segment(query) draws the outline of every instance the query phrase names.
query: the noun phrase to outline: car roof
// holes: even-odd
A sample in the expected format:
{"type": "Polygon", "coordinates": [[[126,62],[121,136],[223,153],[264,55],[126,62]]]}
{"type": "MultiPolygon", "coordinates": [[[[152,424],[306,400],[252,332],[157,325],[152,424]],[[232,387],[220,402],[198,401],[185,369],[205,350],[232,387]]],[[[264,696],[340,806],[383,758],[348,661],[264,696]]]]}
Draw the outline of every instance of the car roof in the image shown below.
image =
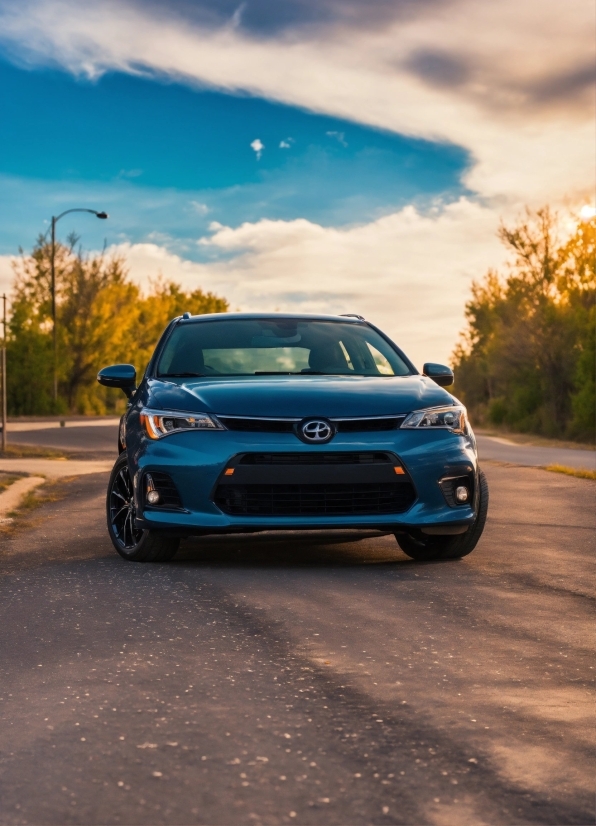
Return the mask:
{"type": "Polygon", "coordinates": [[[204,321],[208,321],[225,319],[240,320],[286,319],[291,320],[339,321],[351,323],[361,323],[365,321],[364,317],[353,314],[349,315],[315,314],[301,313],[286,313],[272,312],[244,313],[235,312],[231,313],[218,313],[182,316],[178,318],[180,323],[196,323],[204,321]]]}

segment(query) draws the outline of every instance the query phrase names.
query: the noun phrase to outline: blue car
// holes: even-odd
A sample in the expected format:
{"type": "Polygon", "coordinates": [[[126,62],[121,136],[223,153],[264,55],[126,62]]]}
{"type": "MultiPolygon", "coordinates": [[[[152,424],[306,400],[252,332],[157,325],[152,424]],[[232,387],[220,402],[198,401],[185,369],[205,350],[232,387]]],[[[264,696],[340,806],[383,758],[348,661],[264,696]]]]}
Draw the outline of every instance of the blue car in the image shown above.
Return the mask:
{"type": "Polygon", "coordinates": [[[265,314],[216,314],[195,316],[185,313],[167,326],[137,388],[135,367],[119,364],[100,370],[99,383],[124,390],[130,402],[120,425],[119,456],[112,471],[107,494],[107,532],[118,553],[127,560],[158,563],[172,558],[184,536],[280,530],[372,530],[394,534],[401,549],[414,560],[461,558],[473,550],[482,534],[488,509],[488,485],[478,465],[475,439],[463,405],[443,387],[453,384],[453,371],[439,364],[425,364],[422,376],[403,352],[384,333],[360,316],[265,314]]]}

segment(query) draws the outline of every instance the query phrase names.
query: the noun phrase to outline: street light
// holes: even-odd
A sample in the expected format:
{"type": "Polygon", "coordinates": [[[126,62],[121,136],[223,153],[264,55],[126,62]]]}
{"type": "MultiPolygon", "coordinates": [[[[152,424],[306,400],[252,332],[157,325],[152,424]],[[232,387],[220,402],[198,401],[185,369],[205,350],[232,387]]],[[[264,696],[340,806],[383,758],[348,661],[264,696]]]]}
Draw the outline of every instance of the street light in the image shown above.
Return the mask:
{"type": "Polygon", "coordinates": [[[56,295],[55,272],[55,227],[57,222],[65,215],[73,212],[87,212],[93,214],[100,219],[106,219],[109,217],[106,212],[83,208],[73,208],[65,211],[51,219],[51,257],[50,261],[51,271],[51,285],[52,307],[53,331],[54,371],[54,385],[53,392],[55,405],[57,403],[58,393],[57,364],[57,336],[56,313],[56,295]]]}
{"type": "Polygon", "coordinates": [[[1,443],[3,452],[6,452],[7,440],[7,387],[6,364],[6,349],[7,337],[6,332],[7,328],[6,309],[7,296],[4,293],[1,297],[3,302],[3,346],[0,351],[0,358],[2,378],[1,416],[2,420],[2,438],[1,443]]]}

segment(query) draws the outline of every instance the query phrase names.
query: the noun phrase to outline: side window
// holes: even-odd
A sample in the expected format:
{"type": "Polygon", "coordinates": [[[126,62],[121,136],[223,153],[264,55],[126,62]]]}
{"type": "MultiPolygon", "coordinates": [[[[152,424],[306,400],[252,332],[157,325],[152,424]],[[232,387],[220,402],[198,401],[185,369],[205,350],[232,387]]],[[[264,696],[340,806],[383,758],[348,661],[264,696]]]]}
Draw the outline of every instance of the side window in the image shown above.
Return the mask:
{"type": "Polygon", "coordinates": [[[386,357],[378,350],[368,342],[366,342],[368,348],[373,358],[376,367],[379,373],[383,375],[394,375],[394,370],[386,357]]]}

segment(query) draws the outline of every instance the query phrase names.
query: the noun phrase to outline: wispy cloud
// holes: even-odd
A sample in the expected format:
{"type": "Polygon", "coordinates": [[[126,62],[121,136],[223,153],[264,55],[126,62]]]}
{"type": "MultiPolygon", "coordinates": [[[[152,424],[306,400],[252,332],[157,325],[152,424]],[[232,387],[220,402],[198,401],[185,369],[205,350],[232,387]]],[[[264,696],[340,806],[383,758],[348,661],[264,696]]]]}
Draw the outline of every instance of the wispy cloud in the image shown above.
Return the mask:
{"type": "Polygon", "coordinates": [[[349,146],[345,139],[345,133],[339,131],[331,130],[326,132],[326,136],[336,139],[338,143],[344,147],[349,146]]]}
{"type": "Polygon", "coordinates": [[[125,178],[132,179],[140,177],[143,173],[143,169],[133,169],[121,169],[117,177],[127,179],[125,178]]]}
{"type": "Polygon", "coordinates": [[[191,204],[195,212],[203,216],[209,213],[210,210],[207,204],[193,200],[191,200],[191,204]]]}
{"type": "Polygon", "coordinates": [[[260,160],[263,151],[265,147],[261,140],[257,138],[257,139],[253,140],[250,145],[256,154],[257,160],[260,160]]]}
{"type": "Polygon", "coordinates": [[[231,21],[233,27],[237,28],[241,25],[242,19],[243,14],[246,8],[247,3],[243,2],[236,8],[232,16],[231,21]]]}
{"type": "Polygon", "coordinates": [[[294,140],[291,136],[287,138],[280,141],[279,148],[286,149],[290,149],[294,142],[294,140]]]}

